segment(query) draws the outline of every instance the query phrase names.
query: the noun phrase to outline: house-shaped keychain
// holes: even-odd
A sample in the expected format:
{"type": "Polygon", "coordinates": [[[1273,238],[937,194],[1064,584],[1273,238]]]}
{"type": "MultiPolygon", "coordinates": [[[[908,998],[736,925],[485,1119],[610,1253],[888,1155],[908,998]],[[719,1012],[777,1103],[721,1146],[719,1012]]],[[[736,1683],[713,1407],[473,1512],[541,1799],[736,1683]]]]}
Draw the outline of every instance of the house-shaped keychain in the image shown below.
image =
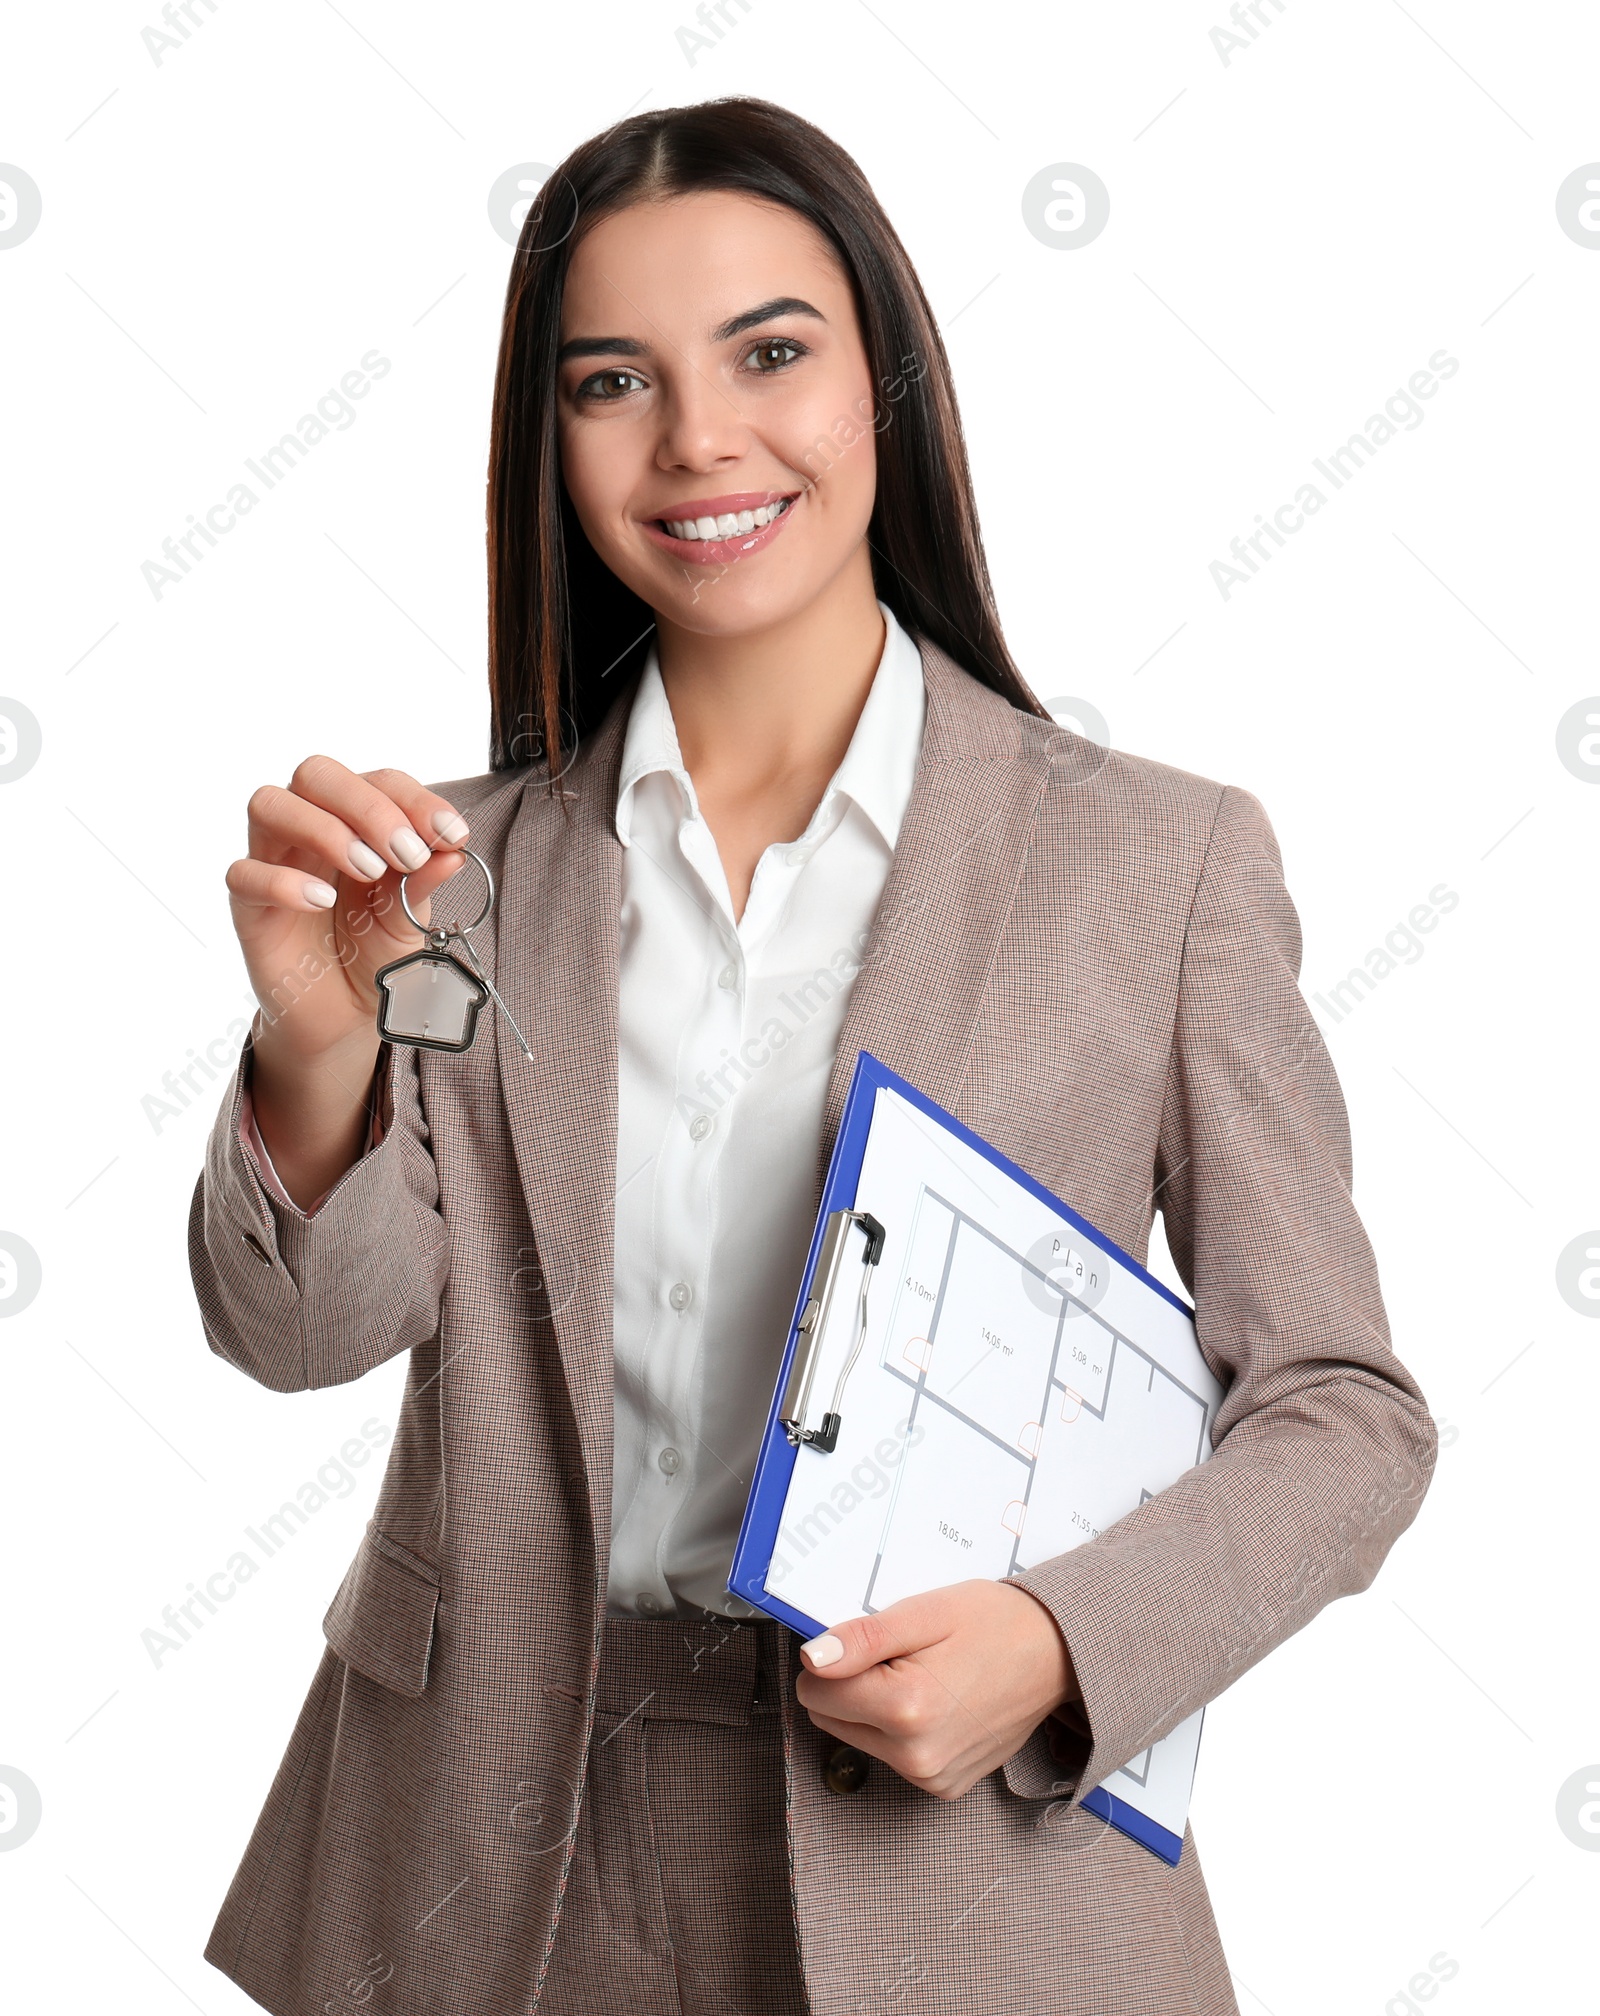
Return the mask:
{"type": "Polygon", "coordinates": [[[449,951],[431,947],[383,967],[374,977],[380,996],[377,1026],[380,1037],[387,1042],[454,1052],[466,1051],[474,1040],[478,1013],[490,996],[485,983],[449,951]]]}
{"type": "Polygon", "coordinates": [[[400,878],[399,895],[407,920],[427,939],[424,947],[380,969],[373,977],[379,994],[377,1031],[384,1042],[461,1053],[472,1047],[480,1008],[491,999],[501,1010],[525,1058],[532,1062],[534,1054],[479,959],[469,935],[487,920],[495,900],[494,880],[486,862],[469,847],[458,850],[480,870],[487,890],[483,906],[473,924],[424,924],[412,911],[406,892],[407,877],[400,878]],[[463,947],[471,967],[448,949],[452,938],[463,947]]]}

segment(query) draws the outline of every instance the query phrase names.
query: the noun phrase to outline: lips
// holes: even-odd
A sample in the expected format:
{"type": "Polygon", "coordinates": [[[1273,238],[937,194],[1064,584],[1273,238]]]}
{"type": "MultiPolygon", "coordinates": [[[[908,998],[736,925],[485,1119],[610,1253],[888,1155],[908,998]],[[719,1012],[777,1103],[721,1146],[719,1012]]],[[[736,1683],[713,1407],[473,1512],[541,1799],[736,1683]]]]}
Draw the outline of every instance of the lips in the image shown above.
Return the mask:
{"type": "Polygon", "coordinates": [[[784,528],[798,500],[798,493],[782,493],[771,490],[680,500],[654,518],[644,521],[645,531],[654,543],[681,560],[703,564],[725,565],[746,557],[768,544],[784,528]]]}

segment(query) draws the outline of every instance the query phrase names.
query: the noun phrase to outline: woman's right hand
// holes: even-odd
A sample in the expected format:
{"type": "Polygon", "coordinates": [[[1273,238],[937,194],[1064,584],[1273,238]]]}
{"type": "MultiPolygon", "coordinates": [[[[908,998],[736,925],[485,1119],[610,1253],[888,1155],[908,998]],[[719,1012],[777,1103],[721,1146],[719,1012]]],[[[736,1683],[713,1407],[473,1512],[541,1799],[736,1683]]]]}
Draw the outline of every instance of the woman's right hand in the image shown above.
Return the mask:
{"type": "Polygon", "coordinates": [[[358,1151],[346,1152],[357,1114],[363,1113],[378,1049],[376,971],[422,945],[400,902],[400,880],[415,916],[427,922],[431,893],[461,868],[468,825],[449,803],[397,769],[357,773],[321,754],[299,764],[287,788],[264,785],[248,801],[248,856],[231,863],[226,877],[234,923],[262,1015],[253,1042],[257,1120],[291,1196],[341,1172],[358,1151]],[[285,1159],[305,1164],[291,1182],[285,1159]]]}

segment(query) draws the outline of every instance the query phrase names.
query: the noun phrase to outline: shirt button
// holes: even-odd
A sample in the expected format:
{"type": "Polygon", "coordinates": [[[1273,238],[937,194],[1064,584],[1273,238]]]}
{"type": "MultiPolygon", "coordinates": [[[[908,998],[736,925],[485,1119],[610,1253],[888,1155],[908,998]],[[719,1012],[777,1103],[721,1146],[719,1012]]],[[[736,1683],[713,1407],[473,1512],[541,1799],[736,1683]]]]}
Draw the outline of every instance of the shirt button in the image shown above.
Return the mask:
{"type": "Polygon", "coordinates": [[[681,1456],[679,1450],[668,1445],[658,1453],[658,1464],[663,1473],[669,1476],[675,1475],[681,1466],[681,1456]]]}
{"type": "Polygon", "coordinates": [[[721,970],[717,977],[717,985],[724,990],[733,990],[738,984],[738,974],[736,966],[730,963],[721,970]]]}
{"type": "Polygon", "coordinates": [[[648,1615],[654,1615],[659,1613],[662,1607],[659,1599],[653,1592],[643,1591],[636,1595],[636,1606],[641,1613],[648,1615]]]}
{"type": "Polygon", "coordinates": [[[680,1281],[674,1284],[669,1291],[668,1300],[673,1309],[680,1312],[688,1307],[692,1299],[692,1291],[688,1283],[680,1281]]]}
{"type": "Polygon", "coordinates": [[[693,1120],[689,1129],[692,1139],[699,1141],[703,1140],[713,1131],[714,1121],[712,1117],[702,1113],[693,1120]]]}

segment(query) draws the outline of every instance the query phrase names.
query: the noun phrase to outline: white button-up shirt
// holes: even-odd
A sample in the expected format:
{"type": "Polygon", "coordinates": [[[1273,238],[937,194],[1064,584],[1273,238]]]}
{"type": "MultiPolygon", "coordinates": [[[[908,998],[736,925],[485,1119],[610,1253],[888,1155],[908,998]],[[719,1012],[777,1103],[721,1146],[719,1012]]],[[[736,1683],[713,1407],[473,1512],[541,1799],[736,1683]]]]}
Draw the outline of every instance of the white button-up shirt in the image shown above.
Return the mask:
{"type": "Polygon", "coordinates": [[[743,915],[736,921],[724,868],[685,766],[653,647],[626,725],[615,820],[623,844],[619,1016],[619,1107],[614,1291],[615,1447],[608,1610],[614,1614],[668,1615],[680,1598],[735,1616],[750,1612],[725,1586],[812,1228],[815,1172],[826,1092],[848,996],[887,875],[921,746],[926,701],[919,650],[881,602],[887,632],[881,659],[847,752],[801,837],[761,854],[743,915]]]}

